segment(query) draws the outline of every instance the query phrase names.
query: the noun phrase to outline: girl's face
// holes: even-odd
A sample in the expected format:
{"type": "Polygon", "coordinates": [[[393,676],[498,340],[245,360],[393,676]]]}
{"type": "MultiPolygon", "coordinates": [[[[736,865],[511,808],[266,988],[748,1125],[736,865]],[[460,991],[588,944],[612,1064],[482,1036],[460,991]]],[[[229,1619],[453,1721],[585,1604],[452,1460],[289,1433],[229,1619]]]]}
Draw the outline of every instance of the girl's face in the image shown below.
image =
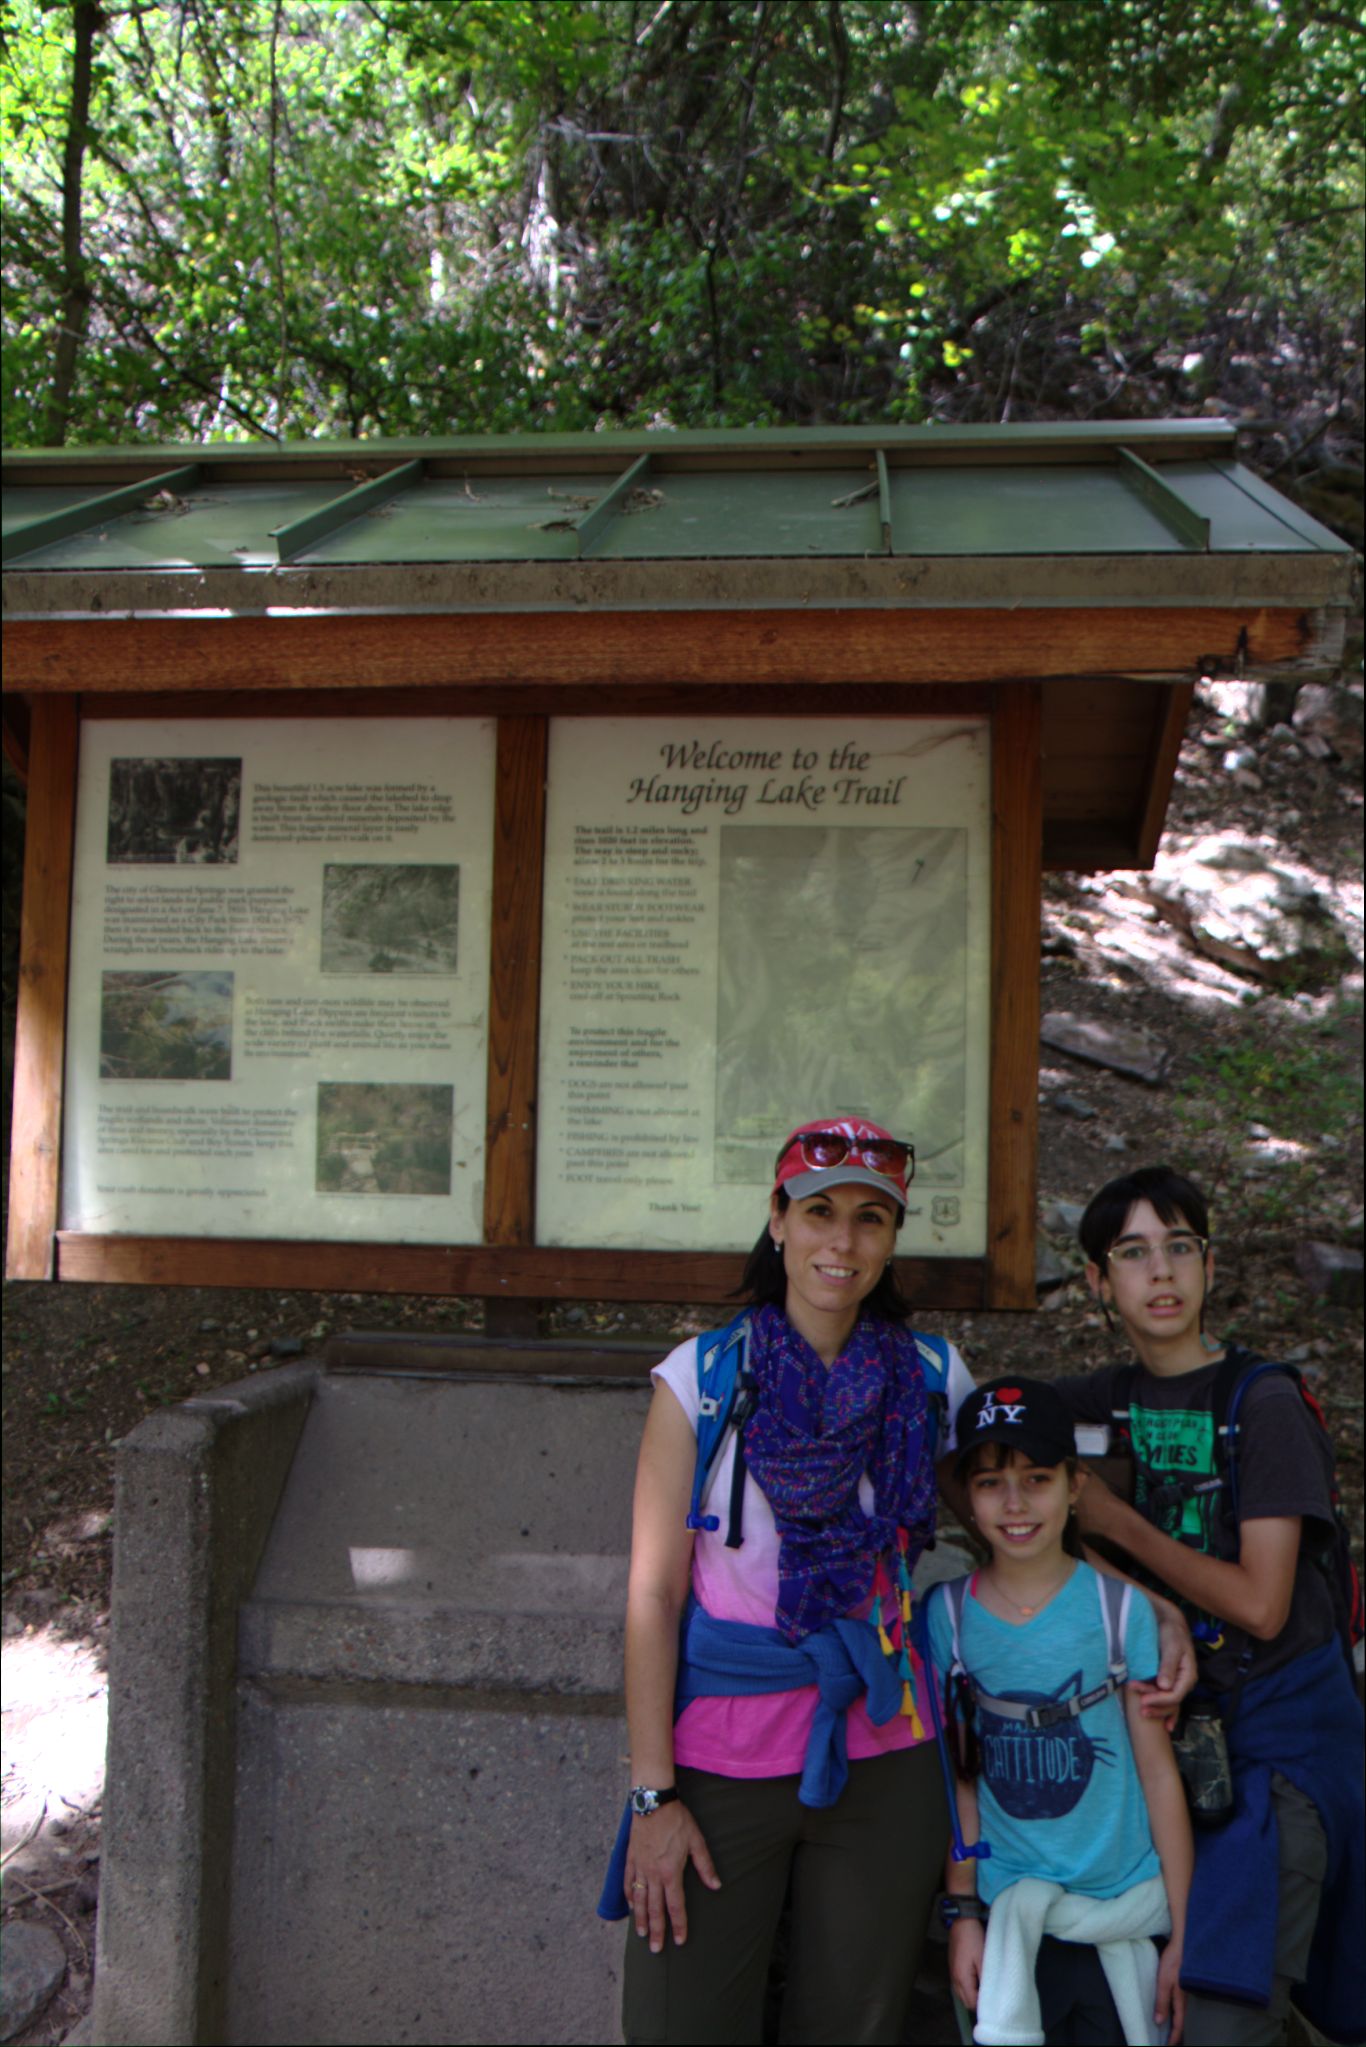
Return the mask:
{"type": "Polygon", "coordinates": [[[877,1284],[894,1250],[897,1214],[891,1203],[869,1188],[846,1183],[791,1203],[782,1211],[775,1195],[771,1203],[770,1233],[783,1252],[787,1283],[789,1315],[800,1328],[803,1308],[824,1318],[856,1315],[858,1307],[877,1284]]]}
{"type": "Polygon", "coordinates": [[[978,1468],[968,1479],[968,1492],[976,1525],[995,1556],[1038,1560],[1060,1550],[1068,1516],[1080,1486],[1080,1474],[1070,1473],[1065,1463],[1052,1466],[1032,1464],[1020,1451],[1010,1450],[999,1468],[978,1468]]]}
{"type": "Polygon", "coordinates": [[[1102,1268],[1088,1266],[1093,1289],[1104,1300],[1111,1300],[1124,1325],[1134,1334],[1166,1341],[1199,1335],[1201,1309],[1213,1274],[1213,1259],[1183,1220],[1165,1224],[1147,1200],[1134,1205],[1102,1268]]]}

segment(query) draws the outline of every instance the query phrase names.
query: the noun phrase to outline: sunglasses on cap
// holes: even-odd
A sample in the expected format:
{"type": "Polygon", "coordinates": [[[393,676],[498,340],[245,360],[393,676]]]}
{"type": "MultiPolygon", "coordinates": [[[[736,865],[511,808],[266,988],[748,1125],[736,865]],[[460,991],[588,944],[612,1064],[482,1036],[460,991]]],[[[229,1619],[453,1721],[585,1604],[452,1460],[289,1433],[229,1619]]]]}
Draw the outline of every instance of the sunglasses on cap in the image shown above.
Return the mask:
{"type": "Polygon", "coordinates": [[[853,1157],[875,1172],[902,1177],[908,1181],[914,1177],[915,1152],[912,1144],[884,1136],[850,1137],[837,1129],[796,1132],[780,1149],[774,1171],[779,1172],[794,1146],[800,1146],[803,1163],[810,1170],[831,1170],[853,1157]]]}

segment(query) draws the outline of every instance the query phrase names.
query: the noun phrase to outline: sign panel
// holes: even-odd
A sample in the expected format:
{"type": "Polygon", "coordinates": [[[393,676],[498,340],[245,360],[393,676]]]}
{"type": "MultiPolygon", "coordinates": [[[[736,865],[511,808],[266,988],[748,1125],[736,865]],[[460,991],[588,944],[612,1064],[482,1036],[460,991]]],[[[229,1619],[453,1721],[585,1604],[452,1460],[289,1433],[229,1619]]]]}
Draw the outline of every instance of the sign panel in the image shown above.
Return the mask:
{"type": "Polygon", "coordinates": [[[82,728],[77,811],[64,1139],[63,1227],[81,1232],[466,1243],[482,1239],[495,730],[492,720],[362,719],[89,721],[82,728]]]}
{"type": "Polygon", "coordinates": [[[924,1255],[979,1256],[986,1246],[990,937],[990,760],[986,719],[716,719],[700,724],[612,718],[552,721],[548,794],[536,1237],[542,1244],[693,1250],[749,1247],[762,1221],[778,1143],[798,1121],[863,1114],[915,1142],[918,1167],[900,1250],[924,1255]]]}

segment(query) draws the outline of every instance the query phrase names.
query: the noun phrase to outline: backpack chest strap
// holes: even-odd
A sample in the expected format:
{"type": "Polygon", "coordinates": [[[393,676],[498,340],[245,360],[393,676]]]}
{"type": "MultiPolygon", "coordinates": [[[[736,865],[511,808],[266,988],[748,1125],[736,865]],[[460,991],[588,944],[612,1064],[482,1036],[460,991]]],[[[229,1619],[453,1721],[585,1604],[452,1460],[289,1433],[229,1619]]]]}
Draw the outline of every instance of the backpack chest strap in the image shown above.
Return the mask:
{"type": "Polygon", "coordinates": [[[1014,1721],[1031,1730],[1041,1730],[1075,1717],[1112,1696],[1128,1681],[1127,1665],[1112,1670],[1101,1685],[1066,1701],[1053,1701],[1038,1705],[1027,1705],[1017,1700],[1002,1699],[983,1693],[968,1679],[975,1706],[1001,1718],[1014,1721]]]}
{"type": "Polygon", "coordinates": [[[942,1589],[950,1624],[951,1638],[950,1676],[964,1684],[976,1707],[1001,1718],[1014,1721],[1031,1730],[1039,1730],[1076,1717],[1118,1692],[1129,1681],[1124,1645],[1130,1602],[1135,1588],[1127,1581],[1096,1573],[1096,1590],[1107,1643],[1107,1676],[1104,1682],[1069,1700],[1029,1704],[988,1694],[979,1687],[964,1664],[961,1643],[962,1620],[970,1579],[966,1577],[946,1583],[942,1589]]]}

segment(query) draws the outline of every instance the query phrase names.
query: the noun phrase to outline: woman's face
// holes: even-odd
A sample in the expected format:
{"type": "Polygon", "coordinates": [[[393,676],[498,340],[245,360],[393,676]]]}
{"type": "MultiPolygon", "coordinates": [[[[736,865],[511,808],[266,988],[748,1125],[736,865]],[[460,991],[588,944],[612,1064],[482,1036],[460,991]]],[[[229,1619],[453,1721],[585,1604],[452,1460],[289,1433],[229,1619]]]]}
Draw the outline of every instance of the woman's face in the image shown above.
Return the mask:
{"type": "Polygon", "coordinates": [[[776,1194],[771,1202],[770,1233],[782,1250],[787,1281],[789,1315],[800,1325],[800,1314],[793,1315],[794,1304],[821,1317],[854,1318],[859,1305],[876,1286],[893,1254],[896,1232],[896,1212],[892,1203],[872,1189],[845,1183],[779,1208],[776,1194]]]}

